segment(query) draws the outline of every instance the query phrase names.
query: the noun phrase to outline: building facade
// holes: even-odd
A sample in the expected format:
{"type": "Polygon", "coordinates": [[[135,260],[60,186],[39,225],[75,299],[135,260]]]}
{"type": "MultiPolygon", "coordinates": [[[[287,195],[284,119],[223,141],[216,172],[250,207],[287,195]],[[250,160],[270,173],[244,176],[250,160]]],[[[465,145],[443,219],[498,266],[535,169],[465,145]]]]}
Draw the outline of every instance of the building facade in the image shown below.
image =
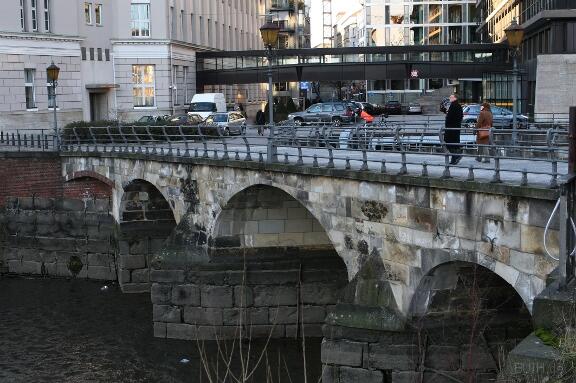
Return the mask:
{"type": "MultiPolygon", "coordinates": [[[[411,0],[365,0],[358,11],[352,4],[346,12],[339,15],[336,19],[335,32],[336,46],[387,46],[464,44],[478,42],[476,31],[477,25],[476,0],[424,0],[416,2],[411,0]]],[[[370,102],[382,103],[391,99],[408,102],[428,91],[438,89],[448,85],[470,90],[469,98],[479,97],[478,90],[482,79],[383,79],[379,81],[371,81],[366,84],[370,102]]]]}
{"type": "MultiPolygon", "coordinates": [[[[46,79],[46,69],[52,61],[61,68],[57,91],[58,119],[61,125],[71,121],[112,119],[133,120],[143,115],[175,114],[185,110],[189,101],[196,92],[196,71],[195,52],[205,50],[242,50],[263,48],[258,28],[262,24],[266,3],[262,0],[216,1],[210,0],[134,0],[130,1],[96,0],[77,1],[69,0],[7,0],[0,18],[0,78],[4,86],[0,91],[0,129],[27,128],[52,128],[52,100],[46,79]]],[[[220,87],[207,90],[226,93],[228,103],[240,102],[247,103],[264,99],[265,93],[260,84],[234,87],[220,87]]]]}
{"type": "MultiPolygon", "coordinates": [[[[568,107],[576,105],[576,99],[573,85],[576,81],[576,2],[572,0],[479,0],[477,12],[482,16],[482,22],[478,28],[478,32],[483,42],[502,42],[506,40],[505,30],[515,18],[524,30],[524,38],[519,57],[520,65],[520,110],[526,113],[537,115],[556,114],[564,114],[568,112],[568,107]]],[[[511,85],[513,78],[509,72],[500,75],[484,76],[484,98],[492,102],[506,106],[512,106],[512,89],[511,85]]]]}

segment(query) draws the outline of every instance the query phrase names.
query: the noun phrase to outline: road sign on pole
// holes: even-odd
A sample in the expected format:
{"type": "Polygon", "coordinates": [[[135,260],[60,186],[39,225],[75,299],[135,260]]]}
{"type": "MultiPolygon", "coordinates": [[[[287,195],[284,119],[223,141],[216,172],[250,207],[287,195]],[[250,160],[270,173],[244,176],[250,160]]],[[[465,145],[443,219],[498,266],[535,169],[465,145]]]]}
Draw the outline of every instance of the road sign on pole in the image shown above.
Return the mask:
{"type": "Polygon", "coordinates": [[[419,71],[416,69],[412,69],[410,73],[410,77],[413,79],[415,79],[419,77],[419,71]]]}

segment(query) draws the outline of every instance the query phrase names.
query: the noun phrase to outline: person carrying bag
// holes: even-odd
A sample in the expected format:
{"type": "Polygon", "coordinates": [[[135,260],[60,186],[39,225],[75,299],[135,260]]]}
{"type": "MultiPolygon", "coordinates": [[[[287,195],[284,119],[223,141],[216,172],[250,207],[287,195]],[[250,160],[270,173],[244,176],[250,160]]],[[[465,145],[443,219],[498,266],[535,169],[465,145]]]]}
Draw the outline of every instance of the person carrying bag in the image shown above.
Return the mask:
{"type": "Polygon", "coordinates": [[[476,141],[478,149],[478,154],[476,158],[478,162],[490,163],[490,151],[489,147],[490,143],[490,130],[493,124],[493,117],[489,103],[484,102],[481,106],[480,113],[477,121],[476,128],[476,141]]]}

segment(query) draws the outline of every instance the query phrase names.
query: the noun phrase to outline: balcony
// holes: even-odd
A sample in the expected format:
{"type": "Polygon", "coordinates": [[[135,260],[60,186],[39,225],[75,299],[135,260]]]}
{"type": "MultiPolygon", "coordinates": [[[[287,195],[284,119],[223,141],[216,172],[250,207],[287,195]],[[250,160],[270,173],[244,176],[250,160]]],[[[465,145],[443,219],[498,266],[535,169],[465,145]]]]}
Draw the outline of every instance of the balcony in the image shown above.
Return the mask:
{"type": "Polygon", "coordinates": [[[293,12],[296,8],[294,0],[273,0],[271,3],[270,7],[270,11],[289,11],[293,12]]]}
{"type": "Polygon", "coordinates": [[[279,20],[274,22],[275,23],[280,27],[280,32],[290,33],[294,33],[296,30],[296,24],[295,20],[279,20]]]}
{"type": "Polygon", "coordinates": [[[535,0],[525,8],[522,12],[520,16],[520,24],[523,24],[528,21],[538,16],[542,11],[548,11],[574,9],[576,8],[576,3],[572,0],[535,0]]]}

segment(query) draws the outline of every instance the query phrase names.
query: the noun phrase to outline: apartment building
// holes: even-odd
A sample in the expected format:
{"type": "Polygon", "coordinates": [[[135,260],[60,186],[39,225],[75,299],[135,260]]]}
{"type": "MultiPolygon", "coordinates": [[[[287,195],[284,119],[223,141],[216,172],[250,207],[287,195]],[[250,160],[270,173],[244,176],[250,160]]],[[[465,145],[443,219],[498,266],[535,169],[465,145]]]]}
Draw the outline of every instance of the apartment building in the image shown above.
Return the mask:
{"type": "MultiPolygon", "coordinates": [[[[5,0],[6,4],[0,16],[0,79],[4,86],[0,91],[0,128],[31,127],[52,128],[52,101],[46,82],[46,69],[52,61],[61,68],[57,91],[58,117],[61,124],[76,120],[122,119],[132,120],[146,114],[171,114],[183,111],[196,91],[196,52],[204,50],[241,50],[262,48],[259,31],[266,5],[264,0],[135,0],[127,1],[105,0],[5,0]]],[[[265,98],[264,90],[258,85],[208,89],[226,93],[229,102],[247,102],[265,98]]]]}
{"type": "MultiPolygon", "coordinates": [[[[478,33],[483,42],[506,42],[505,30],[515,18],[524,30],[524,38],[519,58],[520,64],[520,110],[526,113],[538,115],[553,113],[567,113],[569,107],[576,105],[576,95],[572,88],[576,80],[576,1],[572,0],[479,0],[477,4],[477,12],[481,17],[482,22],[478,25],[478,33]]],[[[512,104],[512,73],[484,75],[484,98],[494,103],[507,106],[512,104]]]]}

